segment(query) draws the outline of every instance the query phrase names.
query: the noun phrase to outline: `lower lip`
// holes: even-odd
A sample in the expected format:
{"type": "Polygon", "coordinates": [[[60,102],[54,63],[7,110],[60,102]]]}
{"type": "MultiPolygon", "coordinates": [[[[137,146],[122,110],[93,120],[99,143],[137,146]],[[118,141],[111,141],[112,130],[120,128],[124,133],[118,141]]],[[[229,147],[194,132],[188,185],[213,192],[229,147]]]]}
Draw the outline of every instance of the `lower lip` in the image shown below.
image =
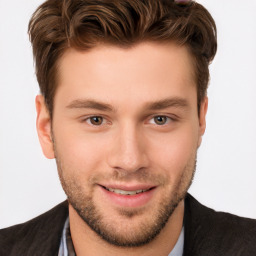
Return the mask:
{"type": "Polygon", "coordinates": [[[156,188],[151,189],[151,190],[141,193],[133,195],[123,195],[112,192],[107,190],[100,186],[101,189],[104,194],[104,195],[108,201],[110,201],[119,206],[124,207],[130,207],[134,208],[137,207],[141,207],[147,204],[152,198],[156,188]]]}

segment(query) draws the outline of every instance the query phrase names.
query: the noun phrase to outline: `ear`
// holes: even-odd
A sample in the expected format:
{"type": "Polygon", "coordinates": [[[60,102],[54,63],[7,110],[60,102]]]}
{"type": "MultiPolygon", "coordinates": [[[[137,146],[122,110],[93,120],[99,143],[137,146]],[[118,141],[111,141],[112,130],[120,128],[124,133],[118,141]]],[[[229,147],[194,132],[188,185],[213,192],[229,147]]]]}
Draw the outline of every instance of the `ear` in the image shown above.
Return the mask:
{"type": "Polygon", "coordinates": [[[44,155],[49,159],[51,159],[55,158],[52,138],[51,131],[51,120],[50,115],[45,103],[44,97],[41,95],[37,95],[35,100],[36,106],[37,115],[36,126],[39,139],[44,155]]]}
{"type": "Polygon", "coordinates": [[[200,106],[199,121],[199,126],[198,147],[201,145],[202,140],[202,136],[204,135],[206,127],[206,116],[208,108],[208,97],[205,97],[202,101],[200,106]]]}

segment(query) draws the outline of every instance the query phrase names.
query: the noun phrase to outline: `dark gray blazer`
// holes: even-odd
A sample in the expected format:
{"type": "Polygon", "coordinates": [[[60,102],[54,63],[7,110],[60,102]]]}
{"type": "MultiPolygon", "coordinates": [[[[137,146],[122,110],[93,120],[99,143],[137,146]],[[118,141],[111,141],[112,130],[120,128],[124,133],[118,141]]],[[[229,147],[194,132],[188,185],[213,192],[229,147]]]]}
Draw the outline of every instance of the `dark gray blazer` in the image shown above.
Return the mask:
{"type": "MultiPolygon", "coordinates": [[[[185,232],[184,256],[256,256],[256,220],[240,217],[226,213],[221,212],[217,212],[202,205],[188,194],[185,200],[185,214],[184,218],[185,232]]],[[[23,224],[16,225],[5,229],[0,230],[0,256],[57,256],[64,223],[68,215],[68,203],[65,201],[49,211],[23,224]]]]}

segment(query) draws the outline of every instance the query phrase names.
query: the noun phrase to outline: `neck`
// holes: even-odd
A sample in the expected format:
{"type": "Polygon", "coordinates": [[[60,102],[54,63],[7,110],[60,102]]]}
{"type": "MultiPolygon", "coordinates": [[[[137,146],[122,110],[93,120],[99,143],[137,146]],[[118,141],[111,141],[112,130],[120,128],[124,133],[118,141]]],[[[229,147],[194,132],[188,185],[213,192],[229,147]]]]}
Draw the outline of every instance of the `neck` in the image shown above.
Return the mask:
{"type": "Polygon", "coordinates": [[[165,226],[160,233],[154,240],[147,244],[140,247],[128,248],[120,247],[112,245],[108,243],[101,238],[84,222],[71,205],[69,207],[70,228],[72,239],[77,256],[85,256],[89,255],[100,256],[104,254],[106,256],[111,256],[115,255],[124,256],[130,256],[134,255],[149,256],[157,255],[161,256],[168,255],[172,250],[177,242],[182,229],[183,224],[184,208],[184,200],[179,203],[172,215],[169,219],[165,226]]]}

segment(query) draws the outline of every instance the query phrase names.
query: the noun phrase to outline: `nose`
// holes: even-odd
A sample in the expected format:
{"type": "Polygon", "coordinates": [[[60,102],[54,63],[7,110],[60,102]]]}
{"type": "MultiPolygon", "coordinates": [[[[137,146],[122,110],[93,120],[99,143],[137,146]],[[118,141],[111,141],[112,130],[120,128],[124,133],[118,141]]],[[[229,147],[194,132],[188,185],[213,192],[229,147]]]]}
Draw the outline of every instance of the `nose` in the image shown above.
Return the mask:
{"type": "Polygon", "coordinates": [[[147,168],[149,163],[148,159],[145,139],[141,130],[132,124],[128,124],[123,126],[116,131],[111,143],[108,153],[108,163],[111,168],[121,171],[126,172],[135,172],[141,169],[147,168]]]}

